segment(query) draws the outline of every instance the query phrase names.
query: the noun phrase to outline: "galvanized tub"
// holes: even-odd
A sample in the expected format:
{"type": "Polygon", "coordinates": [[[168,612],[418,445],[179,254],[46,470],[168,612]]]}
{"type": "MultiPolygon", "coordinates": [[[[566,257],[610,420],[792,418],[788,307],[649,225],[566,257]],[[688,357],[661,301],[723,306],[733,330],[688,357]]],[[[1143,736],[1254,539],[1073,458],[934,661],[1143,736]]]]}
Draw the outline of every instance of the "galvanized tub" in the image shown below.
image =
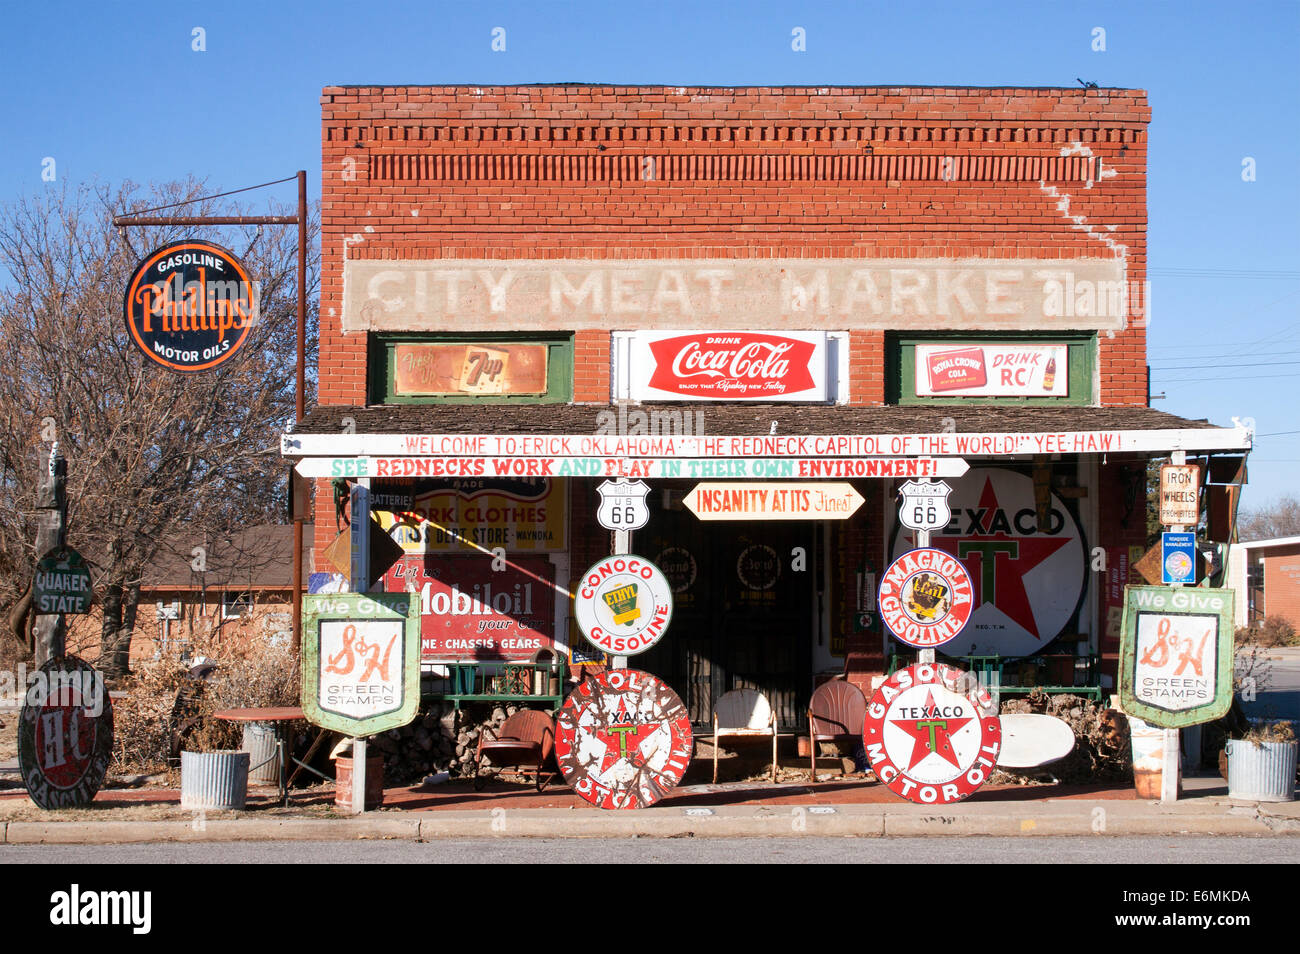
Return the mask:
{"type": "Polygon", "coordinates": [[[249,782],[255,784],[279,785],[280,773],[276,730],[273,723],[252,722],[244,724],[241,751],[250,754],[249,782]]]}
{"type": "Polygon", "coordinates": [[[182,751],[181,756],[181,808],[196,810],[243,810],[246,800],[250,760],[248,752],[221,751],[200,753],[182,751]]]}
{"type": "Polygon", "coordinates": [[[1297,742],[1255,742],[1240,740],[1227,740],[1229,798],[1258,801],[1293,801],[1297,763],[1297,742]]]}

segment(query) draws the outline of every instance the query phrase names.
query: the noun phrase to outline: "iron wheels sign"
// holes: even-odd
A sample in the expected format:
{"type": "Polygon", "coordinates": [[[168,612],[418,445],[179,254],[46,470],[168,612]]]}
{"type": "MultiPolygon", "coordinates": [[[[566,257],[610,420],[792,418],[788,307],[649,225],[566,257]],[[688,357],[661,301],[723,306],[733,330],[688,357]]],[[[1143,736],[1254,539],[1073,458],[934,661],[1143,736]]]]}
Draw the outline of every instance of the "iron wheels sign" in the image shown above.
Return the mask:
{"type": "Polygon", "coordinates": [[[124,303],[125,320],[131,340],[151,361],[173,372],[188,373],[209,371],[231,359],[247,341],[257,318],[256,289],[242,263],[232,253],[210,242],[189,239],[170,243],[149,254],[138,266],[127,287],[124,303]]]}
{"type": "Polygon", "coordinates": [[[987,691],[971,686],[967,672],[941,664],[916,664],[893,674],[876,690],[868,706],[863,729],[863,740],[869,763],[879,780],[898,796],[918,804],[947,804],[967,798],[986,781],[995,765],[1002,742],[999,717],[989,713],[993,703],[987,691]]]}
{"type": "Polygon", "coordinates": [[[573,691],[557,715],[556,759],[567,784],[583,799],[602,809],[636,809],[654,804],[680,781],[689,764],[693,743],[689,714],[675,691],[652,675],[630,668],[592,674],[573,691]]]}
{"type": "Polygon", "coordinates": [[[33,802],[45,809],[83,807],[90,804],[101,787],[112,757],[113,727],[111,703],[100,673],[76,656],[50,660],[33,675],[20,716],[18,736],[19,765],[25,786],[33,802]]]}
{"type": "Polygon", "coordinates": [[[628,554],[608,557],[591,566],[581,577],[575,596],[575,617],[579,627],[588,640],[608,652],[618,655],[638,654],[651,648],[663,635],[670,621],[673,607],[672,587],[660,569],[644,557],[628,554]]]}

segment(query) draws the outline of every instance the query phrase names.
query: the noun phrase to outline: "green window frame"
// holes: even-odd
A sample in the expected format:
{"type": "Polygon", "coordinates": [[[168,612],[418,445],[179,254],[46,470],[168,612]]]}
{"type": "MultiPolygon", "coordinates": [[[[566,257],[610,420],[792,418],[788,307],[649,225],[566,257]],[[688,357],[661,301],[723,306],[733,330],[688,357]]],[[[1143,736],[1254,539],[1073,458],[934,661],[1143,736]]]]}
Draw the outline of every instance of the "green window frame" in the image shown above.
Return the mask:
{"type": "Polygon", "coordinates": [[[465,405],[548,404],[571,403],[573,393],[573,335],[502,333],[474,334],[420,334],[416,333],[372,334],[369,343],[368,372],[368,401],[372,404],[446,404],[465,405]],[[510,395],[400,395],[395,393],[395,359],[397,346],[408,344],[509,344],[547,344],[547,389],[544,394],[510,395]]]}
{"type": "Polygon", "coordinates": [[[926,405],[1001,404],[1035,406],[1092,406],[1095,402],[1096,336],[1091,334],[1029,333],[969,333],[937,332],[930,334],[889,335],[886,341],[886,399],[888,403],[900,405],[926,405]],[[1067,345],[1069,393],[1064,396],[917,396],[915,392],[915,347],[921,344],[940,344],[953,346],[1006,344],[1017,345],[1067,345]]]}

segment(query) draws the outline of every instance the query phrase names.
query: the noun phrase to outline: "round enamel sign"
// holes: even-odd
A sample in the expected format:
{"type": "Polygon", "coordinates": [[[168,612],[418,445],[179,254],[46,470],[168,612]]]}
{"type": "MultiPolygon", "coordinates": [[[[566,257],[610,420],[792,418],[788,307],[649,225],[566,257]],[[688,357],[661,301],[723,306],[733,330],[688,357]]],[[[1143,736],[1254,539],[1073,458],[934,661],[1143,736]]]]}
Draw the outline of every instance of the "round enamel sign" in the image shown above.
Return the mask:
{"type": "Polygon", "coordinates": [[[689,714],[677,694],[653,675],[633,669],[618,669],[591,674],[570,695],[556,717],[556,759],[566,782],[583,799],[603,809],[630,809],[651,806],[679,782],[689,764],[693,743],[689,714]]]}
{"type": "Polygon", "coordinates": [[[18,729],[19,769],[31,800],[44,809],[83,807],[91,803],[102,785],[112,757],[113,723],[110,699],[101,674],[77,656],[50,660],[30,676],[18,729]]]}
{"type": "Polygon", "coordinates": [[[644,557],[627,554],[608,557],[596,563],[583,574],[575,593],[575,617],[579,627],[587,639],[604,650],[616,655],[632,655],[646,651],[662,637],[671,619],[673,601],[671,585],[661,570],[644,557]]]}
{"type": "Polygon", "coordinates": [[[971,579],[963,564],[951,555],[935,548],[921,548],[905,553],[892,563],[881,577],[878,605],[882,619],[894,637],[908,645],[919,648],[937,647],[955,638],[969,620],[973,606],[971,579]]]}
{"type": "Polygon", "coordinates": [[[996,764],[1002,740],[998,715],[990,714],[992,699],[965,671],[940,664],[917,664],[896,672],[877,688],[868,706],[863,729],[864,747],[870,764],[877,777],[894,793],[917,804],[948,804],[970,796],[984,783],[996,764]]]}

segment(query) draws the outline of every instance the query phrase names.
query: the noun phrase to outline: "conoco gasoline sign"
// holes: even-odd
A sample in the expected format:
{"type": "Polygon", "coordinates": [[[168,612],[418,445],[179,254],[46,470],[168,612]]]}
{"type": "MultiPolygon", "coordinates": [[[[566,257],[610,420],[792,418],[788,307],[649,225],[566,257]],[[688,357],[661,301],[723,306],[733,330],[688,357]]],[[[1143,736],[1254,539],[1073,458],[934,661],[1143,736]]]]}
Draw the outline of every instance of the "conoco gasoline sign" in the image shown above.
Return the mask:
{"type": "Polygon", "coordinates": [[[863,729],[864,748],[873,771],[883,784],[900,797],[919,804],[948,804],[968,797],[985,782],[995,765],[1002,742],[999,718],[991,713],[993,702],[987,691],[973,685],[967,672],[941,664],[917,664],[896,672],[877,688],[868,706],[863,729]]]}
{"type": "Polygon", "coordinates": [[[556,759],[566,782],[581,798],[602,809],[631,809],[651,806],[679,782],[689,765],[693,741],[688,711],[674,691],[651,674],[631,669],[620,669],[591,674],[572,692],[557,715],[556,759]]]}
{"type": "Polygon", "coordinates": [[[973,605],[972,587],[969,575],[960,561],[939,549],[921,548],[905,553],[892,563],[881,578],[878,603],[882,619],[896,639],[916,648],[936,648],[955,638],[969,620],[973,605]]]}
{"type": "Polygon", "coordinates": [[[26,789],[33,802],[45,809],[83,807],[91,803],[103,783],[113,752],[113,723],[110,699],[100,673],[76,656],[48,660],[31,678],[20,715],[18,735],[19,766],[26,789]]]}
{"type": "Polygon", "coordinates": [[[174,372],[187,373],[209,371],[233,357],[244,345],[257,318],[256,289],[242,263],[228,251],[212,243],[193,239],[174,242],[155,250],[139,264],[128,285],[124,303],[126,325],[132,341],[152,361],[174,372]]]}
{"type": "Polygon", "coordinates": [[[660,569],[644,557],[629,554],[612,556],[597,562],[582,575],[575,596],[575,619],[586,638],[607,652],[618,655],[632,655],[646,651],[662,637],[671,619],[673,601],[671,585],[660,569]]]}

